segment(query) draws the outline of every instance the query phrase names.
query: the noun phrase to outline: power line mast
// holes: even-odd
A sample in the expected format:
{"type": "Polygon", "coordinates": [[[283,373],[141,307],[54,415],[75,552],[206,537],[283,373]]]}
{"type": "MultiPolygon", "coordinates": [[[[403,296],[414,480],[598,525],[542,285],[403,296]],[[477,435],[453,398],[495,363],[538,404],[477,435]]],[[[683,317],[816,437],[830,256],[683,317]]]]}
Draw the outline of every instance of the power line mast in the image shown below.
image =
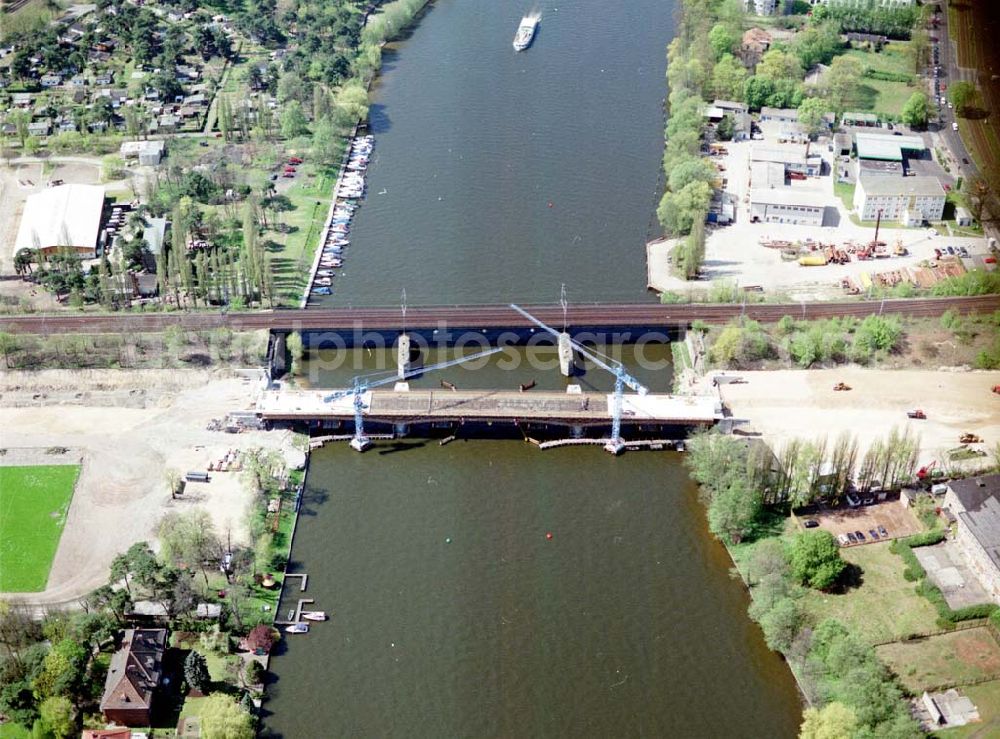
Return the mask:
{"type": "MultiPolygon", "coordinates": [[[[623,407],[624,388],[627,386],[641,396],[648,394],[648,389],[626,371],[621,363],[609,357],[605,360],[599,357],[592,351],[573,339],[569,339],[574,349],[599,367],[615,376],[615,388],[612,401],[612,428],[610,437],[605,445],[606,450],[615,454],[620,453],[624,448],[624,441],[621,436],[621,419],[623,407]]],[[[558,338],[560,334],[554,329],[541,321],[522,308],[514,304],[510,304],[511,308],[532,322],[540,328],[558,338]]]]}

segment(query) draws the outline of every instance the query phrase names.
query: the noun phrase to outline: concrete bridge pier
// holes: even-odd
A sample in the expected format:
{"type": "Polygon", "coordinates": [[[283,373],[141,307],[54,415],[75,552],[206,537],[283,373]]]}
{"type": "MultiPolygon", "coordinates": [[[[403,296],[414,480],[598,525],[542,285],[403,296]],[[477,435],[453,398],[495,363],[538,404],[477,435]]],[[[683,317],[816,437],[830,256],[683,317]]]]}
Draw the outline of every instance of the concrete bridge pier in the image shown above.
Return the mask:
{"type": "Polygon", "coordinates": [[[411,344],[410,337],[405,333],[401,333],[398,338],[397,345],[397,373],[400,380],[405,379],[406,375],[411,369],[411,344]]]}
{"type": "Polygon", "coordinates": [[[563,376],[568,377],[572,376],[574,368],[574,352],[570,336],[567,332],[561,332],[558,337],[558,353],[560,365],[560,370],[563,376]]]}

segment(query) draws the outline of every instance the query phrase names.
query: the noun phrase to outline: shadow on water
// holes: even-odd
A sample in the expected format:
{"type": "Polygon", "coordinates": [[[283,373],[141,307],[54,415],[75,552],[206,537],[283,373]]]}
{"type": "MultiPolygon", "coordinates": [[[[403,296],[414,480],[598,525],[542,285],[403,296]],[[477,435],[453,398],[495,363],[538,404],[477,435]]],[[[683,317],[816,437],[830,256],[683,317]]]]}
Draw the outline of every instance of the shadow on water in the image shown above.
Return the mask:
{"type": "Polygon", "coordinates": [[[380,446],[377,453],[380,455],[385,455],[415,450],[426,446],[426,442],[420,441],[416,442],[394,442],[388,445],[380,446]]]}
{"type": "Polygon", "coordinates": [[[380,133],[384,133],[391,129],[392,123],[385,105],[378,103],[372,103],[369,108],[369,126],[370,130],[380,133]]]}

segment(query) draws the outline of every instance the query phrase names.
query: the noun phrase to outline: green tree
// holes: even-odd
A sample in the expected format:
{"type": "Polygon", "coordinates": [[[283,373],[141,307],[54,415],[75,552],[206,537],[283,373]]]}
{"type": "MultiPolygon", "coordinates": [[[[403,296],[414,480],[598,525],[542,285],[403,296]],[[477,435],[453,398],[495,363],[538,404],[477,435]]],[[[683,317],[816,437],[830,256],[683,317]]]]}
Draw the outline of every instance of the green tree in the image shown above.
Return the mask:
{"type": "Polygon", "coordinates": [[[798,81],[802,79],[803,75],[802,65],[794,54],[777,49],[772,49],[764,53],[755,70],[755,75],[769,79],[775,82],[782,80],[789,80],[798,81]]]}
{"type": "Polygon", "coordinates": [[[703,218],[707,212],[713,190],[710,185],[703,181],[695,181],[689,183],[677,192],[667,192],[661,200],[657,213],[661,223],[667,232],[675,234],[689,233],[696,218],[703,218]]]}
{"type": "Polygon", "coordinates": [[[184,664],[184,677],[190,687],[203,694],[207,694],[211,685],[211,679],[209,674],[205,657],[195,650],[191,650],[185,659],[184,664]]]}
{"type": "Polygon", "coordinates": [[[790,545],[789,558],[793,576],[802,583],[816,589],[824,590],[829,588],[836,582],[846,565],[840,554],[836,540],[828,530],[813,530],[797,534],[790,545]]]}
{"type": "Polygon", "coordinates": [[[735,125],[733,117],[729,114],[725,114],[716,127],[716,133],[720,141],[731,141],[735,133],[735,125]]]}
{"type": "Polygon", "coordinates": [[[810,136],[814,136],[822,131],[825,127],[825,122],[823,117],[828,108],[827,104],[822,98],[810,97],[803,100],[798,107],[799,122],[806,130],[810,136]]]}
{"type": "Polygon", "coordinates": [[[880,351],[893,351],[898,345],[903,336],[903,329],[899,318],[895,316],[886,316],[870,315],[865,318],[855,331],[854,345],[869,352],[880,351]]]}
{"type": "Polygon", "coordinates": [[[312,147],[312,156],[322,165],[334,165],[339,159],[342,152],[342,139],[337,133],[333,123],[325,117],[316,122],[313,128],[312,147]]]}
{"type": "Polygon", "coordinates": [[[767,105],[770,98],[775,93],[775,86],[774,81],[766,77],[755,75],[748,78],[744,84],[743,99],[751,110],[760,110],[763,106],[767,105]]]}
{"type": "Polygon", "coordinates": [[[10,370],[10,355],[18,350],[20,344],[17,336],[7,332],[0,332],[0,352],[3,355],[5,368],[10,370]]]}
{"type": "Polygon", "coordinates": [[[912,128],[924,128],[927,124],[929,112],[929,102],[926,94],[918,91],[912,94],[902,109],[901,118],[903,123],[912,128]]]}
{"type": "Polygon", "coordinates": [[[921,74],[930,61],[931,47],[928,31],[918,28],[912,32],[907,49],[911,59],[914,74],[921,74]]]}
{"type": "Polygon", "coordinates": [[[674,167],[669,174],[668,180],[669,190],[676,192],[681,190],[692,182],[701,182],[710,183],[717,179],[717,172],[710,162],[703,158],[694,158],[683,162],[674,167]]]}
{"type": "Polygon", "coordinates": [[[714,67],[712,75],[712,87],[716,96],[725,99],[738,101],[743,99],[745,81],[748,75],[746,68],[731,54],[726,53],[714,67]]]}
{"type": "Polygon", "coordinates": [[[282,136],[287,139],[291,139],[304,134],[308,133],[308,123],[303,111],[301,104],[298,100],[292,100],[285,104],[284,109],[281,115],[281,124],[282,136]]]}
{"type": "Polygon", "coordinates": [[[961,80],[951,84],[947,92],[948,99],[953,105],[955,110],[958,115],[964,115],[972,104],[976,95],[976,90],[975,86],[971,81],[961,80]]]}
{"type": "Polygon", "coordinates": [[[184,566],[192,570],[196,567],[200,567],[204,576],[206,589],[209,585],[205,563],[218,560],[221,548],[210,514],[205,509],[197,508],[184,513],[170,512],[165,515],[159,526],[158,533],[161,544],[161,557],[175,566],[184,566]]]}
{"type": "Polygon", "coordinates": [[[800,729],[799,739],[853,739],[857,726],[857,718],[855,712],[849,707],[839,702],[835,701],[828,704],[821,709],[807,708],[803,714],[803,722],[800,729]]]}
{"type": "Polygon", "coordinates": [[[765,641],[770,649],[784,653],[789,651],[795,638],[801,629],[803,622],[803,613],[796,600],[786,597],[777,601],[772,608],[760,616],[759,623],[764,634],[765,641]]]}
{"type": "Polygon", "coordinates": [[[839,56],[832,61],[829,71],[824,75],[823,83],[828,92],[830,101],[838,114],[844,111],[849,101],[854,100],[864,69],[861,61],[854,57],[848,56],[839,56]]]}
{"type": "Polygon", "coordinates": [[[712,27],[708,35],[708,39],[715,59],[718,60],[722,58],[726,55],[731,55],[735,48],[737,43],[737,38],[726,25],[719,23],[712,27]]]}
{"type": "Polygon", "coordinates": [[[69,698],[62,696],[53,696],[42,702],[40,706],[40,718],[45,728],[57,739],[64,739],[75,735],[77,730],[76,723],[76,711],[69,698]]]}
{"type": "Polygon", "coordinates": [[[744,479],[740,479],[724,489],[717,491],[712,495],[708,510],[708,521],[711,532],[729,544],[738,544],[746,537],[751,534],[763,508],[761,495],[744,479]]]}
{"type": "Polygon", "coordinates": [[[201,736],[205,739],[253,739],[255,733],[253,717],[240,707],[239,703],[233,698],[224,694],[214,694],[205,699],[200,709],[200,722],[201,736]]]}

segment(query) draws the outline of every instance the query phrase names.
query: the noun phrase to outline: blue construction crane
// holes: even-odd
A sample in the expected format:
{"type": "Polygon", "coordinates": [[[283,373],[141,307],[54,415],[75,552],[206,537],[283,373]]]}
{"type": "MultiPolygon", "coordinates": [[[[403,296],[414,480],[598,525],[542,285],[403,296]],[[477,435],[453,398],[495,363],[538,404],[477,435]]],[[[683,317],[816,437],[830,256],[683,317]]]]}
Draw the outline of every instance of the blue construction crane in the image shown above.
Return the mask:
{"type": "Polygon", "coordinates": [[[363,396],[369,389],[401,381],[420,374],[450,367],[494,354],[503,350],[501,346],[472,355],[457,358],[429,366],[409,370],[399,377],[395,372],[390,376],[374,379],[378,375],[372,374],[353,377],[353,388],[341,390],[324,397],[324,402],[330,403],[352,395],[355,420],[355,434],[349,445],[357,451],[364,451],[371,445],[371,440],[365,436],[363,416],[364,406],[363,396]]]}
{"type": "MultiPolygon", "coordinates": [[[[640,395],[648,394],[648,389],[628,373],[621,363],[609,357],[607,361],[603,360],[593,352],[571,338],[570,342],[574,349],[598,366],[615,376],[615,386],[612,410],[612,428],[611,435],[604,449],[618,455],[624,448],[624,441],[621,436],[621,421],[624,387],[627,386],[640,395]]],[[[510,304],[510,307],[545,331],[558,338],[561,334],[515,304],[510,304]]]]}

